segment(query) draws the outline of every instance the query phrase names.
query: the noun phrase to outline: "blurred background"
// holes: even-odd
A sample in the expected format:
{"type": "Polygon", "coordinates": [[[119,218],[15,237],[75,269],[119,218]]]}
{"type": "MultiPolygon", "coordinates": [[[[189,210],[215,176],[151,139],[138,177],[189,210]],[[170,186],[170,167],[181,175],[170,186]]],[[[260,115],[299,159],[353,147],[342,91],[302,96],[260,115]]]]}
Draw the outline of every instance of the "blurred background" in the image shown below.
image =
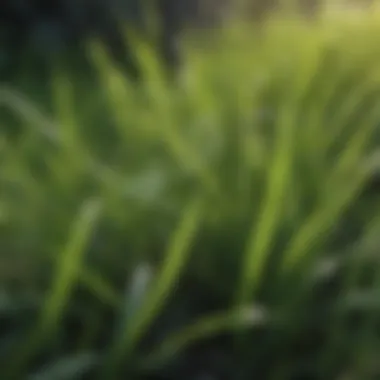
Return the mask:
{"type": "Polygon", "coordinates": [[[380,376],[380,152],[380,15],[376,0],[1,0],[0,5],[0,380],[142,379],[151,380],[252,380],[377,380],[380,376]]]}
{"type": "Polygon", "coordinates": [[[294,8],[305,15],[314,16],[323,8],[343,7],[369,7],[373,0],[345,0],[325,2],[318,0],[300,0],[284,2],[280,0],[243,0],[238,1],[226,0],[160,0],[152,1],[130,0],[112,0],[108,1],[98,0],[56,0],[52,1],[34,0],[4,0],[1,5],[1,72],[5,73],[10,70],[18,70],[24,59],[26,54],[32,55],[46,61],[53,55],[68,49],[75,49],[78,55],[85,39],[96,37],[103,39],[114,56],[125,58],[125,38],[122,30],[125,25],[135,28],[146,36],[157,39],[163,54],[168,55],[167,60],[175,61],[179,57],[174,57],[177,40],[186,28],[210,28],[237,14],[256,20],[262,19],[269,12],[284,6],[294,8]],[[154,12],[160,23],[160,36],[149,36],[153,29],[148,21],[148,12],[154,12]]]}

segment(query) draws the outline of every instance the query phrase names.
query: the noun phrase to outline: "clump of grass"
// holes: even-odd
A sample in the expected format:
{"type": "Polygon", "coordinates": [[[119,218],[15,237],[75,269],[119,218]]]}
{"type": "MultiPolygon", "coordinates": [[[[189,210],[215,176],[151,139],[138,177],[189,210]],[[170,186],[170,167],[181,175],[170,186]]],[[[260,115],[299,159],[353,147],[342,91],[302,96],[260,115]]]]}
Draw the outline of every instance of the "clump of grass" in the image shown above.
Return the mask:
{"type": "Polygon", "coordinates": [[[327,18],[309,26],[299,19],[269,21],[259,32],[241,25],[223,30],[206,52],[189,43],[182,83],[168,83],[151,49],[140,43],[135,50],[146,75],[139,84],[128,80],[97,44],[89,48],[97,74],[96,83],[72,79],[70,72],[59,66],[52,72],[48,100],[40,105],[10,89],[1,89],[0,101],[18,123],[18,133],[2,133],[0,156],[0,221],[1,261],[14,271],[13,279],[0,271],[4,300],[0,304],[4,326],[0,331],[1,372],[7,378],[51,379],[84,376],[91,378],[146,378],[156,376],[195,378],[204,374],[234,378],[336,378],[345,374],[355,378],[376,376],[377,321],[378,262],[374,253],[379,246],[378,195],[367,187],[373,175],[372,157],[378,143],[380,30],[373,17],[348,25],[327,18]],[[27,262],[33,262],[33,276],[18,270],[27,262]]]}

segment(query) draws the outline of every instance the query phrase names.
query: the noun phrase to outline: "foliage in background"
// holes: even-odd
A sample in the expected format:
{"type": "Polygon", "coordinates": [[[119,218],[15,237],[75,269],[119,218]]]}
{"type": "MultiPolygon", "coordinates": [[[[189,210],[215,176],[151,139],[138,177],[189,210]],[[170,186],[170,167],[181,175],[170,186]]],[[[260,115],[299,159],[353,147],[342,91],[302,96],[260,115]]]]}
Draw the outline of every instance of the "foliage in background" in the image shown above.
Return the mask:
{"type": "Polygon", "coordinates": [[[56,0],[52,1],[30,0],[5,0],[0,3],[0,81],[6,81],[20,75],[20,71],[34,69],[34,75],[42,75],[53,59],[61,58],[62,54],[70,53],[83,65],[86,60],[82,53],[83,45],[90,39],[96,37],[102,39],[113,59],[124,67],[129,74],[139,75],[140,73],[133,58],[133,47],[128,39],[124,41],[122,30],[125,26],[144,35],[145,39],[151,41],[169,66],[176,68],[181,61],[181,50],[179,42],[187,31],[196,28],[206,30],[218,28],[236,16],[248,18],[252,21],[263,21],[274,10],[287,8],[295,11],[312,20],[316,18],[327,8],[333,8],[337,4],[339,9],[350,7],[366,9],[374,4],[376,0],[220,0],[56,0]]]}
{"type": "Polygon", "coordinates": [[[380,32],[377,14],[355,20],[323,19],[312,26],[299,19],[274,19],[259,30],[241,25],[227,28],[200,45],[189,40],[181,83],[169,84],[152,50],[141,42],[135,50],[145,75],[139,84],[127,79],[99,45],[94,44],[88,49],[94,63],[95,82],[90,74],[68,70],[62,63],[54,68],[48,83],[41,83],[28,76],[19,78],[19,86],[32,96],[27,97],[8,87],[1,88],[0,183],[0,321],[0,378],[7,379],[143,378],[200,379],[205,376],[232,379],[304,379],[373,378],[378,377],[380,272],[378,258],[380,223],[378,188],[374,188],[380,116],[380,32]]]}

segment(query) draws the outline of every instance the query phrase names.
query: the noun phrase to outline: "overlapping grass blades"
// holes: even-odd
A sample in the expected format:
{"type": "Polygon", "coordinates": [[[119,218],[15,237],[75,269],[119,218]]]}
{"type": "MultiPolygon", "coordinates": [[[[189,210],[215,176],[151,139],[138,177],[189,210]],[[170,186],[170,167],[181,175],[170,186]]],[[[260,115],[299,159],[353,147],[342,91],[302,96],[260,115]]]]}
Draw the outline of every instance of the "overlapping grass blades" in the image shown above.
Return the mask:
{"type": "Polygon", "coordinates": [[[201,220],[202,199],[196,197],[184,210],[183,219],[172,237],[161,269],[144,298],[140,307],[131,317],[122,322],[120,327],[120,332],[115,338],[115,342],[111,346],[108,363],[106,363],[105,372],[101,374],[101,378],[117,378],[118,374],[118,369],[125,358],[130,356],[134,348],[154,319],[160,312],[177,283],[181,274],[185,268],[187,261],[196,232],[199,227],[201,220]]]}
{"type": "Polygon", "coordinates": [[[30,360],[36,355],[38,355],[41,348],[57,331],[64,315],[75,285],[77,283],[86,249],[99,217],[101,206],[98,201],[92,200],[84,204],[78,218],[73,225],[67,244],[57,258],[56,271],[53,282],[46,297],[44,304],[41,309],[39,321],[33,330],[30,337],[18,351],[13,359],[13,364],[7,376],[15,378],[25,376],[25,372],[30,360]]]}
{"type": "MultiPolygon", "coordinates": [[[[113,335],[115,323],[109,323],[107,347],[85,347],[91,350],[102,350],[100,378],[118,378],[119,373],[135,374],[143,364],[163,365],[189,344],[241,327],[248,328],[261,326],[243,312],[258,302],[265,305],[265,328],[279,333],[289,347],[304,331],[305,320],[297,313],[303,305],[312,304],[315,287],[319,286],[313,276],[315,269],[337,246],[345,255],[349,244],[357,239],[357,252],[366,248],[360,237],[340,238],[337,232],[341,226],[362,224],[363,189],[372,175],[364,164],[376,143],[380,117],[380,98],[377,92],[380,57],[380,29],[372,19],[355,25],[337,25],[328,19],[314,25],[298,22],[275,19],[260,31],[244,28],[226,29],[208,52],[190,45],[183,83],[174,85],[167,82],[154,55],[145,45],[138,45],[137,53],[146,73],[146,80],[137,85],[121,74],[98,45],[91,47],[99,81],[90,88],[86,82],[70,82],[70,75],[61,68],[55,72],[52,84],[52,117],[48,117],[8,90],[1,91],[0,98],[24,122],[18,140],[5,137],[6,145],[1,152],[0,203],[10,218],[2,218],[0,233],[2,249],[31,257],[59,260],[54,275],[44,273],[45,282],[35,281],[44,291],[37,327],[27,348],[16,353],[11,370],[25,372],[32,357],[44,349],[45,339],[58,327],[78,283],[92,296],[90,304],[116,313],[117,333],[113,335]],[[168,340],[156,345],[146,362],[140,359],[140,345],[157,318],[168,305],[167,301],[185,277],[200,283],[211,299],[222,299],[223,310],[180,324],[184,330],[168,332],[168,340]],[[128,292],[124,301],[121,286],[141,263],[147,263],[156,274],[136,301],[128,292]],[[81,208],[86,200],[94,196],[101,200],[102,211],[87,205],[81,208]],[[74,219],[73,236],[64,235],[74,219]],[[97,234],[91,234],[97,221],[97,234]],[[66,238],[65,250],[60,248],[66,238]],[[352,38],[358,33],[363,39],[352,38]]],[[[246,347],[256,361],[257,343],[277,364],[287,360],[289,368],[297,367],[301,358],[291,356],[270,339],[258,342],[247,333],[246,347]]],[[[368,311],[360,345],[350,353],[360,353],[358,369],[372,353],[376,344],[368,337],[373,332],[376,315],[368,311]]],[[[336,329],[338,338],[329,342],[336,352],[348,345],[351,337],[348,331],[336,329]]],[[[365,214],[365,224],[370,226],[379,209],[375,198],[364,199],[371,204],[365,214]]],[[[332,364],[322,356],[329,347],[318,347],[314,363],[332,364]]],[[[339,280],[339,292],[348,292],[353,283],[339,280]]],[[[336,301],[335,325],[345,318],[336,301]]],[[[370,292],[379,291],[378,267],[370,292]]],[[[319,309],[331,307],[327,301],[319,309]]]]}

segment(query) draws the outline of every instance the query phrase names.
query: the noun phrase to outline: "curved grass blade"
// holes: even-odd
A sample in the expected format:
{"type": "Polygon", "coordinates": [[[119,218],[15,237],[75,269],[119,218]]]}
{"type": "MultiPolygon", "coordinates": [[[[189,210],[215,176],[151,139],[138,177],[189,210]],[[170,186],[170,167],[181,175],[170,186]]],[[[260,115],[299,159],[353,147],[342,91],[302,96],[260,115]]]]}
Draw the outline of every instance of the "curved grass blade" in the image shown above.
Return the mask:
{"type": "Polygon", "coordinates": [[[146,371],[158,367],[187,347],[194,343],[229,331],[233,331],[237,328],[252,328],[268,323],[268,315],[264,309],[257,307],[247,307],[235,310],[217,313],[205,317],[176,333],[174,333],[165,339],[163,343],[158,347],[141,362],[141,368],[146,371]]]}
{"type": "Polygon", "coordinates": [[[175,286],[183,270],[188,258],[193,240],[201,221],[203,200],[199,197],[195,197],[185,209],[182,218],[178,227],[174,232],[165,255],[162,267],[148,292],[146,297],[140,309],[136,311],[131,319],[127,318],[124,322],[124,328],[111,347],[106,365],[99,378],[106,379],[110,379],[117,378],[117,372],[123,360],[128,360],[134,348],[152,322],[160,312],[171,292],[175,286]]]}
{"type": "Polygon", "coordinates": [[[21,94],[14,90],[6,87],[0,87],[0,105],[4,104],[12,110],[28,125],[32,125],[35,130],[50,142],[55,145],[59,145],[60,141],[59,129],[55,123],[44,115],[39,109],[21,94]]]}
{"type": "Polygon", "coordinates": [[[64,314],[73,289],[78,280],[86,247],[90,239],[100,215],[101,205],[98,200],[89,200],[83,204],[78,216],[72,226],[67,243],[57,258],[56,272],[51,287],[41,311],[37,325],[28,338],[24,346],[15,353],[16,355],[11,364],[8,376],[7,378],[20,378],[22,375],[31,359],[36,355],[50,337],[58,331],[59,323],[64,314]]]}
{"type": "Polygon", "coordinates": [[[274,238],[280,218],[279,211],[281,209],[291,170],[295,124],[294,116],[294,108],[288,104],[283,106],[282,114],[279,116],[278,125],[276,131],[276,144],[274,150],[273,162],[268,174],[267,190],[258,222],[257,226],[255,225],[249,237],[248,245],[243,260],[243,265],[238,296],[238,304],[243,305],[248,302],[252,293],[256,291],[260,283],[273,238],[274,238]]]}
{"type": "Polygon", "coordinates": [[[120,304],[121,298],[115,289],[104,279],[96,272],[88,268],[82,268],[78,277],[78,281],[84,285],[90,291],[100,300],[105,304],[114,307],[119,304],[120,304]]]}
{"type": "Polygon", "coordinates": [[[378,88],[380,80],[380,73],[377,67],[361,82],[359,86],[344,99],[344,103],[338,108],[338,111],[328,123],[331,127],[331,133],[326,134],[326,148],[328,148],[339,138],[348,122],[350,119],[365,103],[368,100],[366,96],[378,88]]]}
{"type": "Polygon", "coordinates": [[[358,164],[363,157],[365,148],[371,137],[373,132],[377,126],[380,115],[380,110],[375,108],[367,115],[365,119],[351,139],[335,165],[331,170],[326,181],[326,193],[316,211],[309,217],[296,235],[294,236],[284,254],[283,267],[284,272],[290,271],[302,261],[306,256],[309,251],[310,247],[317,245],[323,240],[342,214],[355,198],[367,181],[371,173],[359,166],[358,171],[358,164]]]}

